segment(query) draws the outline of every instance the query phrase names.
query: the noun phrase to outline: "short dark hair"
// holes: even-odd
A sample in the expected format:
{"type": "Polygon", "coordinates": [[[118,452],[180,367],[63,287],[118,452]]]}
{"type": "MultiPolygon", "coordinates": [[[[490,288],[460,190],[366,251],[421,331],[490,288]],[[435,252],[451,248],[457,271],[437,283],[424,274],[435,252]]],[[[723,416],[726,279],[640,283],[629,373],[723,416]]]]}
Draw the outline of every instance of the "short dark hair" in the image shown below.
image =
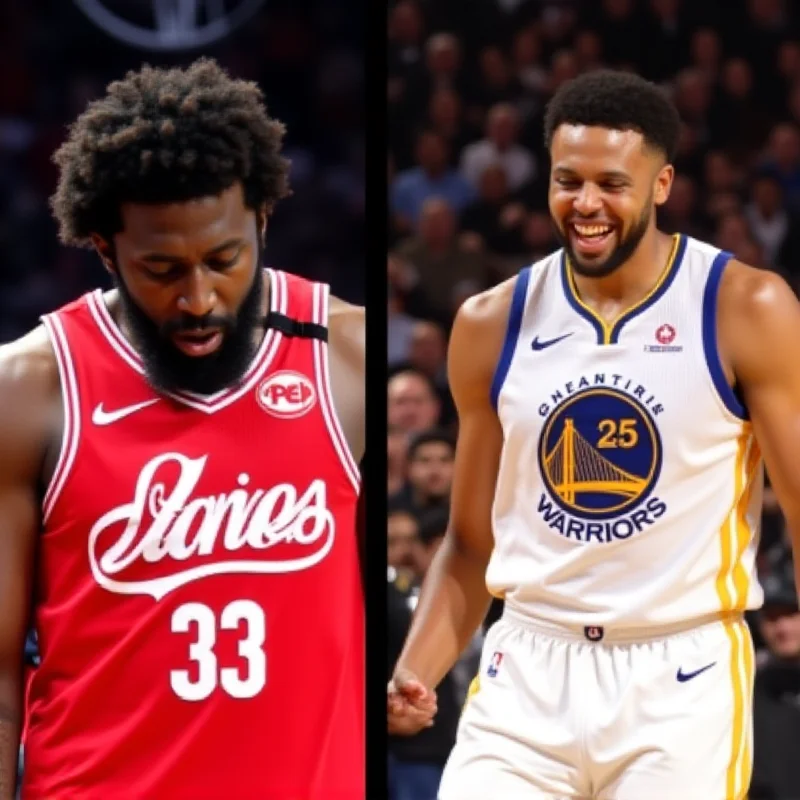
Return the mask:
{"type": "Polygon", "coordinates": [[[435,540],[445,536],[449,521],[449,509],[441,507],[434,507],[422,513],[419,518],[419,538],[425,545],[429,545],[435,540]]]}
{"type": "Polygon", "coordinates": [[[232,79],[213,59],[201,58],[185,69],[145,67],[109,84],[105,97],[92,102],[70,127],[68,138],[52,157],[61,172],[51,204],[60,229],[60,239],[66,244],[90,246],[90,234],[97,233],[107,239],[122,229],[120,207],[123,202],[158,203],[183,202],[200,197],[216,195],[241,181],[247,208],[258,210],[265,206],[268,214],[278,200],[287,195],[289,162],[280,155],[285,126],[267,115],[262,93],[255,83],[232,79]]]}
{"type": "Polygon", "coordinates": [[[454,439],[447,431],[440,429],[430,429],[422,432],[416,435],[411,441],[408,448],[407,456],[409,462],[414,460],[417,455],[420,448],[431,443],[439,443],[447,445],[453,454],[455,451],[455,443],[454,439]]]}
{"type": "Polygon", "coordinates": [[[646,145],[663,153],[668,162],[672,162],[676,155],[680,132],[680,119],[677,109],[659,87],[635,74],[610,70],[597,70],[585,73],[563,85],[555,94],[547,106],[544,125],[545,145],[550,148],[555,132],[560,125],[567,124],[603,127],[614,130],[634,130],[642,135],[646,145]]]}

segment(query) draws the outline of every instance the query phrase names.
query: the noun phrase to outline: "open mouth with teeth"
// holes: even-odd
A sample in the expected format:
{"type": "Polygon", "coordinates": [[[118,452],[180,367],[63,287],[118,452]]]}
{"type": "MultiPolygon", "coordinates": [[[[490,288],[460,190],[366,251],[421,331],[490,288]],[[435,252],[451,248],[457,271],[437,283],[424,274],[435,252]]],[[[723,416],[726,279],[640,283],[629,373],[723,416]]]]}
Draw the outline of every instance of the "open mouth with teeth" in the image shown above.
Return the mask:
{"type": "Polygon", "coordinates": [[[570,228],[571,236],[575,249],[586,255],[594,255],[603,252],[606,246],[613,235],[614,227],[608,224],[571,223],[570,228]]]}

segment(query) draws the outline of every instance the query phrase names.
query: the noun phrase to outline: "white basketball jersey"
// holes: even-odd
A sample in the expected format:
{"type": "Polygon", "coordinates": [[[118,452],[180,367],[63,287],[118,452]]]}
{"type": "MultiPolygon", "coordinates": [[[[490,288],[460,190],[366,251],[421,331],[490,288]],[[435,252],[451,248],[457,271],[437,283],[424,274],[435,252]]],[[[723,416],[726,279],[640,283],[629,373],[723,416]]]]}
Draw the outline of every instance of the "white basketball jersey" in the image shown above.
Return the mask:
{"type": "Polygon", "coordinates": [[[762,459],[744,408],[726,380],[717,350],[716,309],[720,277],[731,255],[688,237],[677,235],[667,267],[648,296],[609,326],[578,298],[563,250],[522,271],[516,280],[506,337],[491,392],[505,434],[493,512],[495,547],[487,572],[487,587],[516,611],[554,625],[652,629],[686,623],[713,614],[738,613],[761,606],[762,594],[755,571],[763,485],[762,459]]]}

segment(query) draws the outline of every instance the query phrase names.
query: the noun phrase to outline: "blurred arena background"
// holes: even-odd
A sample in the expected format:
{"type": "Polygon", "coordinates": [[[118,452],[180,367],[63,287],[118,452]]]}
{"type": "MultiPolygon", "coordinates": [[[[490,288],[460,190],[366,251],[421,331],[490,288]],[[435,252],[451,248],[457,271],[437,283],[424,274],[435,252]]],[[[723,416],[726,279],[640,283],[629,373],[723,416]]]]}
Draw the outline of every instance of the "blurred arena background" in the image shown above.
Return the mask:
{"type": "Polygon", "coordinates": [[[111,286],[95,253],[60,246],[47,204],[57,177],[50,156],[64,138],[67,125],[80,114],[90,100],[102,94],[107,83],[146,62],[155,65],[183,65],[202,55],[214,56],[232,75],[258,82],[264,92],[269,113],[287,124],[286,150],[293,163],[290,177],[295,194],[279,205],[269,227],[266,258],[274,266],[331,283],[336,294],[356,303],[364,301],[364,154],[363,49],[365,14],[359,0],[132,0],[4,0],[0,5],[0,208],[0,342],[10,341],[36,325],[38,316],[96,286],[111,286]]]}
{"type": "MultiPolygon", "coordinates": [[[[800,287],[800,4],[786,0],[571,0],[390,0],[388,4],[388,364],[388,527],[389,671],[400,651],[421,579],[445,530],[456,428],[445,372],[446,339],[456,309],[465,298],[504,279],[555,249],[547,207],[548,158],[543,145],[542,122],[546,101],[565,80],[601,66],[633,71],[662,85],[674,99],[684,123],[673,193],[658,217],[662,230],[684,232],[730,251],[747,263],[783,274],[797,292],[800,287]]],[[[763,519],[760,564],[766,595],[765,609],[749,619],[759,651],[755,701],[755,771],[749,800],[798,800],[800,775],[795,765],[800,724],[800,620],[784,522],[768,488],[763,519]]],[[[441,769],[453,744],[460,707],[479,655],[481,636],[440,688],[437,725],[411,739],[390,740],[389,775],[391,800],[434,800],[441,769]]],[[[496,601],[486,624],[500,612],[496,601]]]]}

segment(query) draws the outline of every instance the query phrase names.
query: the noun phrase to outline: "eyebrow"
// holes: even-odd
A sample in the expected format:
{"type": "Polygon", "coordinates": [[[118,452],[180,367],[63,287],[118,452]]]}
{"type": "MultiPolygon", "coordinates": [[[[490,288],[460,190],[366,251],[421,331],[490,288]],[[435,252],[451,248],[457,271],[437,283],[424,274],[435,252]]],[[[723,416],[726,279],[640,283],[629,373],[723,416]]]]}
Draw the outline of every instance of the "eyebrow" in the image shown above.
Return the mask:
{"type": "MultiPolygon", "coordinates": [[[[606,179],[619,180],[627,182],[631,182],[631,177],[625,172],[613,170],[600,172],[599,177],[602,179],[606,179]]],[[[555,167],[553,171],[562,175],[577,176],[577,173],[572,169],[565,167],[555,167]]]]}
{"type": "MultiPolygon", "coordinates": [[[[149,253],[138,258],[139,261],[150,263],[182,263],[184,258],[174,255],[158,253],[149,253]]],[[[242,246],[244,242],[243,238],[234,238],[228,240],[209,251],[204,255],[212,256],[238,246],[242,246]]]]}

